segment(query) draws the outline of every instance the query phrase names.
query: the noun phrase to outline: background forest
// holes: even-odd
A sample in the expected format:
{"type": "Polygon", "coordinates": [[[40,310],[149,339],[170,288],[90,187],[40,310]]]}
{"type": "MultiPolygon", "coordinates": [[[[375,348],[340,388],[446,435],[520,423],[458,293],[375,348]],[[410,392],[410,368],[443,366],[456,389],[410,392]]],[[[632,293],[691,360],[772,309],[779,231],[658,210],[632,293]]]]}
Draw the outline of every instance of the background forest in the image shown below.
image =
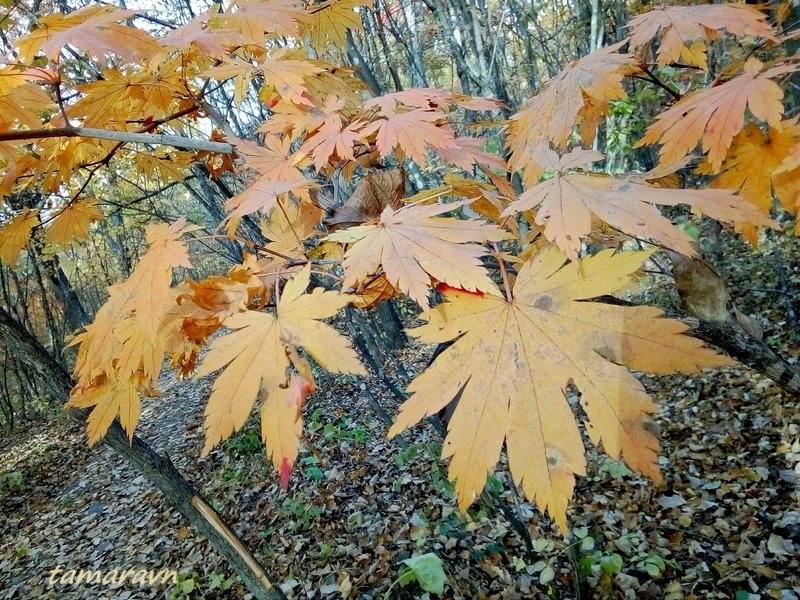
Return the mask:
{"type": "Polygon", "coordinates": [[[536,0],[286,0],[98,2],[0,0],[0,357],[0,598],[799,598],[800,594],[800,374],[800,224],[800,86],[797,61],[800,13],[791,1],[758,5],[536,0]],[[50,576],[56,565],[68,570],[176,569],[177,580],[162,584],[80,583],[50,576]]]}

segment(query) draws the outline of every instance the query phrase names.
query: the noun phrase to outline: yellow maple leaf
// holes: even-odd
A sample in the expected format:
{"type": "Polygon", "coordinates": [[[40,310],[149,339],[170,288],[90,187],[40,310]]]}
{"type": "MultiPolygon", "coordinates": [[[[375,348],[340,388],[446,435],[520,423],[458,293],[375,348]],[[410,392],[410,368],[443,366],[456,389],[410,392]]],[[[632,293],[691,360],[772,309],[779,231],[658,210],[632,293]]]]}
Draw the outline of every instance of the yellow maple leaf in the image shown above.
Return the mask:
{"type": "Polygon", "coordinates": [[[210,24],[216,27],[223,27],[234,30],[240,33],[245,42],[263,47],[265,34],[271,37],[285,37],[296,38],[298,25],[308,20],[308,15],[302,8],[301,3],[296,0],[238,0],[231,4],[225,14],[215,16],[210,20],[210,24]],[[236,6],[236,12],[231,9],[236,6]]]}
{"type": "Polygon", "coordinates": [[[661,32],[657,53],[657,65],[662,67],[675,62],[699,67],[707,71],[706,52],[706,42],[712,39],[717,39],[719,31],[726,30],[733,35],[761,37],[771,41],[775,40],[774,31],[767,21],[768,15],[755,7],[743,4],[707,4],[696,6],[671,6],[657,7],[650,11],[632,18],[627,24],[631,31],[630,44],[631,50],[649,43],[661,32]]]}
{"type": "MultiPolygon", "coordinates": [[[[166,313],[175,303],[177,291],[170,288],[173,266],[191,267],[187,250],[179,237],[198,228],[181,219],[171,225],[159,224],[148,226],[147,237],[150,247],[125,283],[110,287],[109,297],[86,330],[74,338],[70,345],[80,344],[75,369],[77,384],[67,405],[86,407],[98,405],[97,420],[90,423],[90,440],[96,440],[103,436],[114,415],[108,418],[107,412],[116,410],[130,427],[135,427],[138,413],[138,394],[148,390],[154,385],[160,372],[170,332],[163,327],[166,313]]],[[[134,430],[126,427],[128,434],[132,435],[134,430]]]]}
{"type": "Polygon", "coordinates": [[[307,202],[280,201],[272,210],[268,219],[263,219],[260,224],[260,231],[269,242],[266,246],[267,250],[274,251],[280,256],[300,259],[305,257],[304,241],[315,234],[322,234],[317,228],[324,213],[321,209],[307,202]]]}
{"type": "Polygon", "coordinates": [[[438,151],[450,149],[457,150],[458,146],[455,141],[454,131],[448,126],[439,126],[439,121],[445,117],[443,112],[421,109],[414,109],[409,111],[399,112],[384,110],[384,117],[377,119],[360,131],[363,136],[368,136],[376,132],[376,146],[381,156],[385,157],[391,155],[395,149],[412,159],[420,166],[424,166],[427,161],[427,152],[428,148],[438,151]]]}
{"type": "Polygon", "coordinates": [[[32,83],[26,83],[15,86],[6,93],[0,94],[0,127],[4,130],[10,129],[14,124],[21,124],[33,129],[41,127],[42,115],[53,111],[55,106],[47,92],[39,86],[32,83]]]}
{"type": "Polygon", "coordinates": [[[87,439],[89,446],[93,445],[103,437],[116,416],[120,415],[120,423],[127,433],[131,441],[141,414],[141,404],[139,392],[132,378],[127,378],[119,381],[105,378],[100,382],[85,389],[76,387],[65,407],[86,408],[92,408],[87,420],[87,439]]]}
{"type": "Polygon", "coordinates": [[[29,242],[33,228],[40,224],[39,211],[24,208],[21,213],[0,229],[0,259],[13,268],[19,258],[22,250],[29,242]]]}
{"type": "Polygon", "coordinates": [[[37,27],[32,33],[16,42],[22,63],[31,63],[40,49],[52,60],[56,59],[64,46],[70,45],[100,58],[110,52],[133,61],[151,56],[157,52],[159,45],[155,39],[146,32],[118,23],[135,15],[135,10],[120,10],[115,7],[91,5],[66,15],[55,14],[37,19],[37,27]]]}
{"type": "Polygon", "coordinates": [[[89,236],[89,228],[91,224],[103,218],[102,212],[97,208],[94,200],[85,200],[72,203],[62,209],[51,222],[46,234],[45,239],[48,244],[65,248],[75,239],[83,239],[89,236]]]}
{"type": "Polygon", "coordinates": [[[652,239],[683,254],[691,256],[695,254],[690,236],[672,224],[654,205],[669,205],[686,204],[692,207],[693,211],[724,222],[775,226],[767,213],[727,190],[715,189],[696,190],[688,189],[675,190],[650,186],[643,180],[623,179],[586,173],[566,173],[567,169],[587,165],[604,157],[599,152],[576,149],[559,158],[554,151],[541,147],[532,153],[533,159],[542,166],[557,173],[555,177],[541,182],[527,190],[504,210],[501,217],[538,207],[536,223],[545,226],[543,234],[566,252],[571,260],[577,259],[581,242],[592,230],[592,215],[629,235],[646,239],[652,239]]]}
{"type": "Polygon", "coordinates": [[[496,285],[481,267],[480,256],[489,253],[481,246],[470,242],[500,241],[510,236],[495,225],[478,221],[436,217],[442,213],[457,209],[471,202],[466,200],[452,203],[405,207],[395,211],[390,205],[384,209],[377,224],[352,227],[337,231],[328,236],[329,240],[352,243],[345,254],[344,266],[345,274],[344,287],[354,287],[382,265],[390,284],[407,294],[425,309],[429,307],[429,290],[431,277],[452,286],[469,290],[499,294],[496,285]]]}
{"type": "Polygon", "coordinates": [[[311,42],[314,48],[319,54],[325,50],[328,40],[339,47],[343,48],[347,46],[346,34],[347,30],[360,30],[362,26],[361,15],[353,9],[371,5],[370,0],[330,0],[319,5],[315,5],[309,8],[311,15],[308,28],[311,35],[311,42]]]}
{"type": "Polygon", "coordinates": [[[780,86],[771,79],[794,71],[795,65],[781,65],[762,72],[763,63],[751,57],[745,64],[743,73],[724,83],[686,96],[668,110],[660,114],[637,143],[636,147],[658,143],[662,144],[660,151],[660,162],[666,164],[676,162],[688,154],[702,139],[702,147],[714,172],[718,172],[734,137],[744,126],[745,109],[749,108],[754,117],[767,122],[773,128],[779,129],[784,109],[782,101],[783,93],[780,86]]]}
{"type": "MultiPolygon", "coordinates": [[[[565,150],[576,123],[580,124],[584,145],[590,145],[594,138],[596,124],[607,111],[609,101],[627,97],[621,80],[636,68],[636,61],[632,55],[617,52],[624,42],[599,49],[569,65],[553,78],[547,82],[540,93],[524,103],[517,113],[510,118],[507,145],[512,154],[509,165],[513,170],[534,166],[529,153],[541,144],[551,144],[565,150]]],[[[531,181],[526,172],[526,181],[531,181]]]]}
{"type": "Polygon", "coordinates": [[[581,404],[589,420],[585,423],[590,439],[615,459],[621,455],[630,467],[660,482],[661,478],[657,463],[658,441],[649,417],[657,409],[638,380],[625,367],[658,374],[695,372],[698,368],[730,364],[730,360],[702,347],[698,340],[681,335],[688,327],[679,321],[659,318],[660,310],[650,307],[624,307],[583,301],[627,286],[649,252],[619,253],[607,250],[581,261],[581,269],[564,268],[565,256],[552,246],[521,267],[510,302],[503,298],[451,290],[443,292],[447,301],[433,309],[428,323],[409,332],[423,342],[434,343],[456,340],[408,389],[414,394],[403,405],[389,434],[391,438],[428,415],[434,414],[460,394],[441,456],[452,457],[448,476],[455,481],[460,510],[464,511],[482,491],[488,474],[494,469],[505,440],[511,473],[518,486],[567,533],[566,508],[574,486],[574,476],[585,473],[584,448],[574,415],[563,391],[570,379],[582,393],[581,404]]]}
{"type": "Polygon", "coordinates": [[[206,442],[203,451],[203,456],[244,424],[257,397],[262,397],[261,418],[262,436],[274,465],[282,474],[293,465],[297,455],[302,428],[301,407],[297,400],[297,385],[292,386],[291,367],[295,366],[306,379],[311,376],[293,353],[300,346],[329,372],[365,374],[365,370],[343,336],[318,319],[332,316],[349,302],[348,296],[318,288],[309,294],[305,293],[310,280],[310,266],[305,266],[283,289],[274,315],[258,311],[248,311],[234,315],[225,320],[224,326],[235,331],[214,341],[196,375],[201,377],[222,369],[215,381],[205,411],[206,442]]]}
{"type": "Polygon", "coordinates": [[[223,223],[227,223],[227,230],[229,235],[233,235],[242,217],[260,211],[268,214],[277,203],[279,197],[291,191],[296,191],[308,187],[309,183],[304,180],[296,181],[275,181],[272,174],[262,176],[241,193],[227,200],[225,205],[226,209],[233,211],[224,219],[223,223]]]}

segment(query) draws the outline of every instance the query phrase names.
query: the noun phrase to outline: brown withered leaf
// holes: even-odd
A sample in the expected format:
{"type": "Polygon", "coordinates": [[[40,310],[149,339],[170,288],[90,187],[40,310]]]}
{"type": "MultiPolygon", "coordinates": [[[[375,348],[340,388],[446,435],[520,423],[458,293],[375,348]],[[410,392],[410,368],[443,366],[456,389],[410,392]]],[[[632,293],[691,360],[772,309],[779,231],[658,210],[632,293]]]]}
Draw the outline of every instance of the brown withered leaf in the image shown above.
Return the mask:
{"type": "Polygon", "coordinates": [[[727,307],[728,297],[725,283],[709,263],[699,258],[691,257],[668,251],[673,264],[672,268],[676,285],[684,308],[691,314],[706,321],[719,322],[726,322],[728,315],[727,307]]]}
{"type": "Polygon", "coordinates": [[[367,174],[357,185],[352,195],[331,217],[322,221],[332,232],[339,228],[357,225],[379,218],[384,208],[389,206],[396,210],[403,206],[403,198],[405,194],[405,179],[404,172],[398,168],[367,174]]]}

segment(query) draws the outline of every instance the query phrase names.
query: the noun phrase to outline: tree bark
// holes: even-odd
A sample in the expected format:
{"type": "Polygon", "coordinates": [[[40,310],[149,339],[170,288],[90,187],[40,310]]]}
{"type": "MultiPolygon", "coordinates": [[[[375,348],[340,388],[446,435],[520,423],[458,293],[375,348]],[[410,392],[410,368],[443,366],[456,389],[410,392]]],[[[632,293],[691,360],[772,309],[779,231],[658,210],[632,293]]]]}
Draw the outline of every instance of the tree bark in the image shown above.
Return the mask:
{"type": "MultiPolygon", "coordinates": [[[[263,568],[235,534],[174,466],[168,458],[160,456],[135,435],[131,442],[116,419],[103,440],[127,459],[156,487],[163,493],[168,503],[186,517],[193,527],[208,538],[213,548],[226,558],[254,597],[260,600],[287,600],[283,592],[271,582],[263,568]]],[[[66,401],[74,384],[72,378],[52,356],[45,347],[4,310],[0,307],[0,331],[6,342],[37,376],[52,395],[66,401]]],[[[72,409],[69,414],[85,422],[89,411],[72,409]]]]}

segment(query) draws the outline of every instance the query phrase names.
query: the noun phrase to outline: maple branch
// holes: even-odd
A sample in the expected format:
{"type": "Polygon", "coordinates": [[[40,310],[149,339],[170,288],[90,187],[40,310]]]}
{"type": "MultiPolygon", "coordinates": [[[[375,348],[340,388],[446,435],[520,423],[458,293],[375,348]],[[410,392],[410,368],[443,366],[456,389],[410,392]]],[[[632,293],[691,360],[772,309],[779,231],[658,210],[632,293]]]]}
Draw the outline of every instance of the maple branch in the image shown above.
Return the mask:
{"type": "Polygon", "coordinates": [[[500,270],[506,296],[506,298],[509,303],[512,302],[512,298],[510,285],[506,270],[504,262],[500,255],[500,251],[496,242],[492,242],[492,245],[494,252],[495,257],[498,262],[498,265],[500,270]]]}
{"type": "Polygon", "coordinates": [[[652,83],[666,91],[677,101],[681,99],[682,95],[678,92],[672,89],[658,78],[647,66],[641,65],[642,70],[648,77],[634,76],[634,78],[652,83]]]}
{"type": "Polygon", "coordinates": [[[67,127],[10,131],[0,133],[0,142],[61,137],[84,137],[109,140],[124,143],[142,143],[169,146],[191,150],[213,152],[223,154],[234,154],[234,148],[233,144],[183,137],[170,134],[156,134],[115,131],[93,128],[67,126],[67,127]]]}

